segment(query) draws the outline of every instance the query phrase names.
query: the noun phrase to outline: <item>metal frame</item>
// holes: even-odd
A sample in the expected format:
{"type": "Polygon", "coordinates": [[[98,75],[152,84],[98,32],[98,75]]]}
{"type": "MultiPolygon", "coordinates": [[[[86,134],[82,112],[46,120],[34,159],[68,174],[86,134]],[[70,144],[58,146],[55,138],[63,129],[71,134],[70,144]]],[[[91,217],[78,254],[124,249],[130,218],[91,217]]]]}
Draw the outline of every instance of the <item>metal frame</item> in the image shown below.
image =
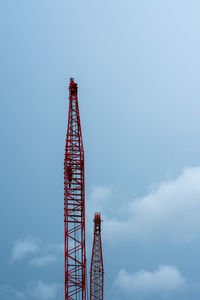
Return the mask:
{"type": "Polygon", "coordinates": [[[77,84],[75,83],[73,78],[71,78],[69,88],[69,106],[68,123],[66,143],[64,166],[64,184],[65,188],[64,195],[64,211],[65,233],[65,300],[86,300],[86,260],[85,237],[85,189],[84,166],[84,153],[80,119],[77,93],[78,89],[77,84]]]}
{"type": "Polygon", "coordinates": [[[90,300],[103,300],[104,292],[104,275],[103,258],[102,251],[101,230],[101,214],[99,213],[95,213],[94,216],[94,236],[92,254],[91,262],[90,277],[90,300]]]}

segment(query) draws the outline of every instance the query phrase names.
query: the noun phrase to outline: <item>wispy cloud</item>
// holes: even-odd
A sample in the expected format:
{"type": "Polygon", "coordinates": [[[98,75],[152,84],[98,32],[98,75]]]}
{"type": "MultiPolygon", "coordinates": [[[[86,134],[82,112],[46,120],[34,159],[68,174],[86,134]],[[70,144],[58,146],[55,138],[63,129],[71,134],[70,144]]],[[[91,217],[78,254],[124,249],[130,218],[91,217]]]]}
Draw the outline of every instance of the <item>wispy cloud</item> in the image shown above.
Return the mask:
{"type": "Polygon", "coordinates": [[[48,284],[44,283],[41,281],[36,282],[32,281],[34,282],[29,283],[26,293],[32,298],[35,299],[48,300],[52,300],[56,299],[57,296],[60,289],[64,288],[63,287],[61,284],[55,283],[48,284]]]}
{"type": "Polygon", "coordinates": [[[124,270],[120,271],[116,280],[116,285],[126,293],[131,294],[139,294],[143,296],[150,295],[148,294],[155,293],[168,294],[179,289],[184,287],[186,282],[185,279],[177,268],[173,266],[161,265],[156,271],[150,272],[145,270],[141,270],[135,273],[130,274],[124,270]]]}
{"type": "Polygon", "coordinates": [[[0,285],[0,299],[3,300],[22,300],[26,299],[23,297],[25,297],[24,293],[17,290],[9,285],[0,285]]]}
{"type": "Polygon", "coordinates": [[[39,250],[39,241],[31,236],[29,236],[24,239],[25,240],[20,239],[15,242],[13,247],[11,260],[14,261],[22,259],[28,255],[31,254],[37,253],[39,250]]]}
{"type": "MultiPolygon", "coordinates": [[[[125,207],[126,211],[126,219],[121,219],[120,215],[114,206],[121,206],[119,201],[113,206],[113,210],[116,211],[116,217],[111,217],[106,210],[103,210],[104,218],[105,221],[104,226],[105,236],[110,240],[124,240],[133,240],[146,241],[154,239],[165,239],[165,241],[182,242],[187,242],[199,235],[200,231],[200,167],[194,168],[185,168],[180,176],[173,180],[166,181],[159,184],[157,187],[144,197],[127,202],[125,207]]],[[[125,210],[123,206],[121,210],[125,210]]]]}
{"type": "Polygon", "coordinates": [[[45,256],[37,257],[30,260],[29,264],[33,266],[40,267],[44,267],[42,266],[48,265],[52,263],[55,263],[57,261],[57,257],[52,255],[47,255],[45,256]]]}
{"type": "Polygon", "coordinates": [[[28,257],[29,259],[29,263],[31,266],[40,267],[45,266],[52,263],[55,263],[60,256],[64,251],[64,244],[62,243],[45,243],[42,241],[32,236],[29,236],[24,239],[20,239],[15,242],[14,245],[12,252],[11,258],[11,262],[15,262],[23,259],[28,257]]]}
{"type": "Polygon", "coordinates": [[[58,295],[62,293],[63,289],[63,285],[56,283],[45,283],[41,281],[30,281],[27,286],[23,292],[19,291],[8,285],[0,285],[0,299],[3,300],[53,300],[58,299],[58,295]]]}

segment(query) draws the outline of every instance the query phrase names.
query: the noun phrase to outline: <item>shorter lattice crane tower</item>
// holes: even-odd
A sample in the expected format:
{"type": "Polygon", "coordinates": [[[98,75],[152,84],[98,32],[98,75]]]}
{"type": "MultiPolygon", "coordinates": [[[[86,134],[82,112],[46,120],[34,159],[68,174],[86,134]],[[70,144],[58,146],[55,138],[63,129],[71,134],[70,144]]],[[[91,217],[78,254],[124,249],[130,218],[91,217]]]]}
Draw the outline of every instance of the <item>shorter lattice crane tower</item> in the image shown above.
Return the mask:
{"type": "Polygon", "coordinates": [[[104,275],[103,258],[102,251],[101,230],[101,222],[102,222],[100,213],[95,213],[94,216],[94,234],[93,245],[91,262],[90,277],[90,300],[103,300],[104,284],[104,275]]]}

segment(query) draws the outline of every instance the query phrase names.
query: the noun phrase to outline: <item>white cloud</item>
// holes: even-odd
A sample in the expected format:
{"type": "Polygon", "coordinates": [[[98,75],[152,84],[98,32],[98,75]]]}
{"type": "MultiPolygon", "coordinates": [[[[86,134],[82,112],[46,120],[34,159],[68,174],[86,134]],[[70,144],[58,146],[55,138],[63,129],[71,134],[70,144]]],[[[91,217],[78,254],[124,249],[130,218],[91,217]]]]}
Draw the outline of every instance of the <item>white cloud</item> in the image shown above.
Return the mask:
{"type": "Polygon", "coordinates": [[[52,263],[55,263],[57,261],[57,257],[52,255],[45,255],[47,256],[43,256],[34,258],[30,261],[30,265],[38,267],[42,267],[48,265],[52,263]]]}
{"type": "Polygon", "coordinates": [[[168,294],[181,288],[185,287],[185,280],[178,269],[176,267],[172,266],[163,265],[158,267],[158,270],[151,272],[143,270],[130,274],[124,270],[120,271],[116,280],[116,283],[118,287],[127,293],[133,294],[137,293],[143,295],[143,296],[148,295],[151,293],[155,293],[168,294]]]}
{"type": "Polygon", "coordinates": [[[23,240],[21,239],[17,240],[14,245],[12,253],[12,257],[11,260],[13,261],[22,259],[28,255],[31,254],[36,253],[39,249],[39,244],[38,240],[32,237],[33,236],[29,236],[23,240]]]}
{"type": "MultiPolygon", "coordinates": [[[[179,242],[185,242],[189,241],[200,234],[200,167],[194,168],[186,168],[179,177],[174,180],[163,182],[159,185],[147,195],[145,197],[128,202],[126,206],[126,214],[127,216],[125,220],[120,220],[120,215],[118,214],[117,218],[111,218],[104,212],[105,225],[104,223],[105,236],[110,240],[136,239],[144,241],[151,239],[161,238],[168,240],[179,242]]],[[[115,204],[120,206],[120,203],[115,204]]],[[[115,210],[114,205],[113,208],[115,210]]]]}
{"type": "Polygon", "coordinates": [[[45,243],[42,241],[32,236],[29,236],[24,239],[20,239],[15,242],[14,245],[12,252],[11,261],[12,262],[18,261],[23,259],[27,257],[28,256],[30,260],[29,264],[32,266],[41,267],[51,263],[55,263],[64,251],[64,244],[62,243],[45,243]]]}
{"type": "Polygon", "coordinates": [[[30,282],[29,282],[24,292],[21,292],[8,285],[1,285],[0,288],[0,299],[3,300],[57,300],[59,294],[62,294],[63,289],[63,285],[56,283],[44,283],[41,281],[32,281],[30,282]]]}
{"type": "Polygon", "coordinates": [[[41,281],[37,281],[39,282],[31,282],[28,287],[27,292],[27,293],[31,298],[41,300],[51,300],[56,299],[56,295],[57,296],[59,291],[62,287],[62,285],[57,283],[46,284],[41,281]]]}
{"type": "Polygon", "coordinates": [[[0,299],[3,300],[22,300],[22,299],[24,300],[24,293],[20,292],[8,285],[0,285],[0,299]]]}

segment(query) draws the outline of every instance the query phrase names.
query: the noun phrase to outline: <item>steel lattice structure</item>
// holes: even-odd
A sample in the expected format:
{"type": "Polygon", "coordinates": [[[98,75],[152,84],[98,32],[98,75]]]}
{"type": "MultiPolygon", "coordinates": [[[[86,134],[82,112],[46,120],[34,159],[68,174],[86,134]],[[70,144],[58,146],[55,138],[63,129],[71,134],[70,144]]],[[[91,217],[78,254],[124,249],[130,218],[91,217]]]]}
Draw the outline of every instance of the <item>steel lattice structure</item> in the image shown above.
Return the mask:
{"type": "Polygon", "coordinates": [[[102,252],[101,231],[101,217],[100,213],[95,213],[94,218],[94,236],[92,254],[91,262],[90,277],[90,300],[103,300],[104,284],[104,278],[103,257],[102,252]]]}
{"type": "Polygon", "coordinates": [[[64,205],[65,238],[65,300],[86,300],[86,260],[85,237],[85,190],[84,167],[84,153],[80,119],[77,92],[78,90],[77,85],[71,77],[69,88],[69,106],[68,123],[66,143],[64,167],[64,184],[65,188],[64,195],[65,200],[64,205]]]}

